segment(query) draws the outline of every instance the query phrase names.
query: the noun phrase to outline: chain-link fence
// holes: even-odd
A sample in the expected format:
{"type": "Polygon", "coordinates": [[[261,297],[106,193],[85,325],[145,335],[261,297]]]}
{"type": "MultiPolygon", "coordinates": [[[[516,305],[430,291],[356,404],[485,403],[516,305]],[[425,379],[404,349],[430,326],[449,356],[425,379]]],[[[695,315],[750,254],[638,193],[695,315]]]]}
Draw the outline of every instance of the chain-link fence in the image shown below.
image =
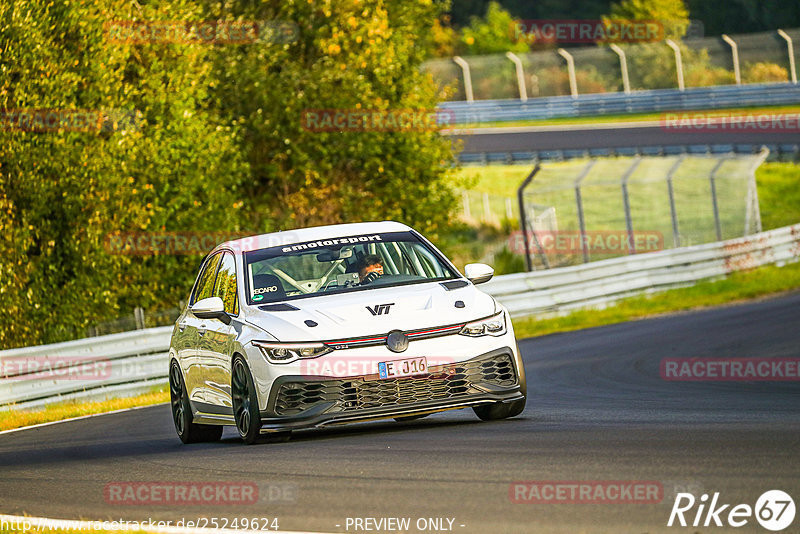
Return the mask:
{"type": "Polygon", "coordinates": [[[571,161],[541,166],[523,193],[524,216],[521,221],[527,232],[517,231],[511,238],[512,251],[526,255],[530,269],[559,267],[619,256],[718,241],[756,233],[761,227],[754,171],[768,155],[766,149],[759,155],[745,155],[609,158],[571,161]]]}
{"type": "MultiPolygon", "coordinates": [[[[447,99],[453,101],[470,100],[466,86],[471,86],[473,100],[528,98],[623,91],[627,88],[624,79],[628,78],[628,91],[675,88],[680,86],[675,50],[662,41],[635,44],[605,45],[568,48],[560,52],[556,48],[515,55],[503,54],[464,57],[466,69],[449,59],[437,59],[426,62],[422,69],[431,74],[439,86],[450,88],[447,99]],[[574,79],[570,78],[567,59],[564,54],[571,56],[575,67],[574,79]],[[517,71],[515,59],[519,59],[522,69],[517,71]]],[[[700,87],[721,85],[796,81],[796,65],[800,63],[800,28],[730,36],[686,39],[678,43],[684,87],[700,87]]]]}
{"type": "Polygon", "coordinates": [[[459,214],[461,219],[468,224],[486,224],[498,227],[507,222],[515,225],[519,218],[518,202],[511,197],[470,190],[460,191],[461,201],[459,214]]]}
{"type": "Polygon", "coordinates": [[[164,309],[150,312],[138,307],[133,310],[133,313],[113,320],[102,322],[90,327],[87,333],[89,337],[125,332],[134,330],[164,326],[170,326],[174,324],[182,310],[184,303],[181,302],[180,307],[164,309]]]}

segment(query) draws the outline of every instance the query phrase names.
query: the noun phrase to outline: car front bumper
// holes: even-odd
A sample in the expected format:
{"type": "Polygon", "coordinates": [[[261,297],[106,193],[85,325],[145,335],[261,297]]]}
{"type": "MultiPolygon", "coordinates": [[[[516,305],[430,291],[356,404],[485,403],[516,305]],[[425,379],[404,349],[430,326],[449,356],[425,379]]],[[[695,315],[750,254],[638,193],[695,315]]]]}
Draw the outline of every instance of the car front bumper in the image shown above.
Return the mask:
{"type": "Polygon", "coordinates": [[[341,378],[289,375],[280,376],[273,385],[267,405],[267,409],[261,412],[262,432],[317,427],[386,418],[413,416],[500,402],[511,402],[525,398],[524,372],[518,369],[518,361],[511,347],[503,347],[462,362],[432,366],[426,375],[392,379],[380,379],[375,375],[341,378]]]}

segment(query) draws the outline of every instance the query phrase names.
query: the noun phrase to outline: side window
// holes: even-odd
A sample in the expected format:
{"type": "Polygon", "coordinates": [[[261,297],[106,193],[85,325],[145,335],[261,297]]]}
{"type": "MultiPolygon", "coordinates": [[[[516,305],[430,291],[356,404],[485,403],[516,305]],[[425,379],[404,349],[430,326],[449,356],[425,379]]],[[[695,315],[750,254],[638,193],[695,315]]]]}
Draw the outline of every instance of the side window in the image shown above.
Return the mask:
{"type": "Polygon", "coordinates": [[[225,312],[234,315],[238,315],[237,285],[237,281],[234,256],[229,253],[225,253],[222,258],[221,265],[216,278],[216,282],[214,287],[213,296],[218,296],[223,300],[225,312]]]}
{"type": "Polygon", "coordinates": [[[198,301],[212,296],[216,271],[221,259],[222,254],[217,254],[208,261],[198,278],[198,282],[191,303],[192,304],[198,301]]]}

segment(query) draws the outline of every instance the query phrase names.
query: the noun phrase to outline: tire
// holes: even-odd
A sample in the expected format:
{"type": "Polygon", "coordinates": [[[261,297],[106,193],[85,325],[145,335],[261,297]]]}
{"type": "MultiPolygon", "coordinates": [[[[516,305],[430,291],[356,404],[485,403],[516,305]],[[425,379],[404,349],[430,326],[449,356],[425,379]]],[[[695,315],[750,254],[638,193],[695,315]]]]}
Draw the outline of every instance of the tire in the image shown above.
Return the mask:
{"type": "Polygon", "coordinates": [[[520,414],[524,410],[526,402],[526,397],[506,404],[499,402],[492,404],[472,407],[475,413],[482,421],[490,421],[503,419],[513,417],[520,414]]]}
{"type": "Polygon", "coordinates": [[[181,370],[177,362],[173,360],[170,367],[169,383],[170,387],[171,408],[173,419],[177,434],[184,444],[219,441],[224,429],[221,425],[209,425],[197,424],[193,422],[192,411],[181,370]]]}
{"type": "Polygon", "coordinates": [[[240,436],[246,444],[254,444],[258,440],[261,427],[261,422],[257,395],[251,373],[242,356],[236,355],[233,361],[231,377],[231,392],[235,423],[240,436]]]}

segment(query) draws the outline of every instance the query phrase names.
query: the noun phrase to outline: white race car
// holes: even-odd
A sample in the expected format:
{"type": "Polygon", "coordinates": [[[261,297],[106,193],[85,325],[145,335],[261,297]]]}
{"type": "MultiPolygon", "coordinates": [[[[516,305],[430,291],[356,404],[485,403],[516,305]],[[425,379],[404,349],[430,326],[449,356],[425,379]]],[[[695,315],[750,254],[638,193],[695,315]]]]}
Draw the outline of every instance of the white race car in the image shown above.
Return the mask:
{"type": "Polygon", "coordinates": [[[187,305],[176,322],[169,349],[171,405],[176,430],[183,443],[219,440],[223,425],[235,425],[244,442],[253,443],[262,435],[285,438],[294,429],[387,418],[409,420],[442,411],[470,407],[484,421],[515,416],[523,411],[526,399],[525,374],[508,313],[497,301],[474,286],[492,278],[493,268],[482,264],[467,264],[464,277],[428,240],[406,225],[388,221],[327,226],[267,234],[219,244],[204,260],[187,305]]]}

